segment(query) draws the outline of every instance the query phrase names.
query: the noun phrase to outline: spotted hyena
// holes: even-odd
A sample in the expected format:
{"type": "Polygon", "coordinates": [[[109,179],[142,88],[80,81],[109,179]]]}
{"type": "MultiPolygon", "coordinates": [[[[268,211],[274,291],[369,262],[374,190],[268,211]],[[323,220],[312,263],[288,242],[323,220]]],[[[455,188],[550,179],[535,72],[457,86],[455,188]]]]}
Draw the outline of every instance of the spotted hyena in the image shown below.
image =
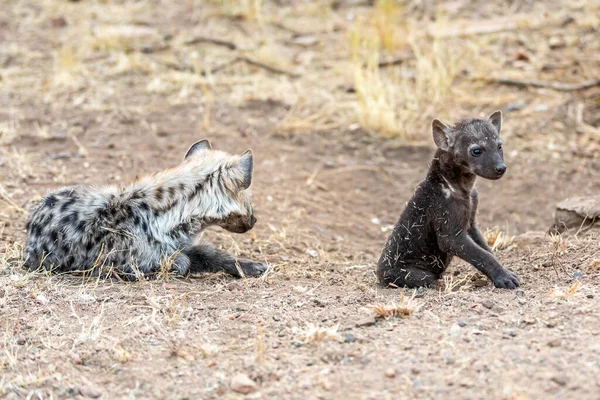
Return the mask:
{"type": "Polygon", "coordinates": [[[486,119],[473,118],[464,120],[453,126],[449,126],[436,119],[432,125],[433,137],[438,148],[426,178],[418,187],[395,226],[381,255],[378,265],[378,276],[381,284],[414,287],[431,285],[439,279],[454,255],[466,261],[490,278],[496,287],[514,289],[520,285],[518,277],[501,266],[478,229],[475,220],[478,202],[478,196],[474,184],[477,176],[492,180],[500,179],[507,169],[503,159],[502,143],[499,137],[501,126],[501,112],[497,111],[486,119]]]}
{"type": "Polygon", "coordinates": [[[164,266],[182,276],[190,272],[223,271],[238,277],[242,274],[253,277],[262,274],[267,268],[265,264],[231,256],[206,245],[195,245],[194,240],[205,227],[216,225],[234,233],[243,233],[251,229],[256,223],[252,208],[250,187],[253,169],[253,156],[250,149],[241,155],[232,155],[212,149],[208,141],[202,140],[190,147],[181,165],[139,180],[125,187],[109,186],[98,187],[86,185],[68,187],[49,194],[37,204],[27,222],[27,238],[24,254],[24,264],[30,269],[58,272],[83,271],[94,275],[113,273],[132,279],[156,273],[164,266]]]}

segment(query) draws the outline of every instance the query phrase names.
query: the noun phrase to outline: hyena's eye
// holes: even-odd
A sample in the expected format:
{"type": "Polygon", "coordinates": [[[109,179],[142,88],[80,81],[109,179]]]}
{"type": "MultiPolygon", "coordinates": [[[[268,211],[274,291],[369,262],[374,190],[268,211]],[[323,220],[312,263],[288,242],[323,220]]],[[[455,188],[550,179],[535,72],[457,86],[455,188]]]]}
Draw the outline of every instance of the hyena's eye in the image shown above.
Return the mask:
{"type": "Polygon", "coordinates": [[[482,153],[483,152],[481,148],[475,148],[471,150],[471,154],[476,157],[480,156],[482,153]]]}
{"type": "Polygon", "coordinates": [[[502,147],[502,143],[499,143],[498,145],[498,149],[501,150],[502,150],[503,146],[502,147]]]}

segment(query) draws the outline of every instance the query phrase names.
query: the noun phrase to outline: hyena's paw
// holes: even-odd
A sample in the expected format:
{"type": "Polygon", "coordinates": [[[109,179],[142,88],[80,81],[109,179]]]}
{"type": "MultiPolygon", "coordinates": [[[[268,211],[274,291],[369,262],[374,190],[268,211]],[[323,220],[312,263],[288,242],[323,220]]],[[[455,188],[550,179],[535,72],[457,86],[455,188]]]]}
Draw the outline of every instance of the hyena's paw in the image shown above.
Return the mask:
{"type": "Polygon", "coordinates": [[[503,270],[495,276],[492,277],[492,280],[496,288],[511,289],[515,289],[520,286],[520,281],[517,275],[510,271],[506,270],[503,270]]]}
{"type": "Polygon", "coordinates": [[[253,277],[257,277],[263,274],[268,268],[266,264],[245,259],[237,259],[237,263],[246,277],[252,276],[253,277]]]}

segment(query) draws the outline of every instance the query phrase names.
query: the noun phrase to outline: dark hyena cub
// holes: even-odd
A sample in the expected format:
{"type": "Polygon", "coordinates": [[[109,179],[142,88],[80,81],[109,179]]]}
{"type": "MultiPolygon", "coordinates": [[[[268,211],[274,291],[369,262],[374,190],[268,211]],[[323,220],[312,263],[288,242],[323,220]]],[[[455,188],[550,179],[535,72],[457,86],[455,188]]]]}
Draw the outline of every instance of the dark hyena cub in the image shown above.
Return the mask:
{"type": "Polygon", "coordinates": [[[196,143],[190,148],[179,166],[139,180],[126,187],[107,186],[97,187],[83,185],[66,188],[47,195],[35,208],[27,223],[27,239],[24,255],[24,263],[30,269],[39,269],[57,272],[76,271],[87,271],[95,275],[113,272],[132,279],[159,271],[165,264],[172,271],[182,275],[192,272],[209,271],[224,271],[239,277],[238,267],[245,275],[254,276],[262,274],[268,268],[264,264],[232,256],[205,245],[194,245],[194,239],[206,226],[217,225],[232,232],[243,233],[251,229],[256,221],[253,212],[250,189],[253,169],[253,154],[248,151],[239,156],[212,150],[208,141],[204,140],[196,143]]]}
{"type": "Polygon", "coordinates": [[[378,277],[381,284],[412,287],[429,286],[439,279],[454,255],[470,263],[491,279],[497,288],[515,289],[520,284],[517,276],[501,266],[477,228],[475,219],[479,197],[474,186],[476,176],[493,180],[501,178],[507,169],[503,161],[502,143],[499,138],[502,116],[499,110],[486,119],[466,119],[451,127],[435,119],[432,124],[433,137],[438,148],[425,180],[420,183],[393,230],[378,262],[378,277]]]}

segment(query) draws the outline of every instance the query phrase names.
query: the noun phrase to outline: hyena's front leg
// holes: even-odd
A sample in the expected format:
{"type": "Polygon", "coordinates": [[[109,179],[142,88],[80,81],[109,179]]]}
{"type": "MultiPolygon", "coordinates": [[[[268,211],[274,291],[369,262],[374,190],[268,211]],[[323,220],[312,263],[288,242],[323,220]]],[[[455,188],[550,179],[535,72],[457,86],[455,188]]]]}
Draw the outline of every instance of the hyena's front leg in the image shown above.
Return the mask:
{"type": "Polygon", "coordinates": [[[185,254],[190,258],[190,272],[215,272],[224,271],[236,277],[241,277],[238,267],[242,271],[244,276],[261,276],[267,269],[267,264],[252,261],[247,259],[234,257],[224,252],[219,251],[208,245],[197,245],[192,246],[185,250],[185,254]]]}

